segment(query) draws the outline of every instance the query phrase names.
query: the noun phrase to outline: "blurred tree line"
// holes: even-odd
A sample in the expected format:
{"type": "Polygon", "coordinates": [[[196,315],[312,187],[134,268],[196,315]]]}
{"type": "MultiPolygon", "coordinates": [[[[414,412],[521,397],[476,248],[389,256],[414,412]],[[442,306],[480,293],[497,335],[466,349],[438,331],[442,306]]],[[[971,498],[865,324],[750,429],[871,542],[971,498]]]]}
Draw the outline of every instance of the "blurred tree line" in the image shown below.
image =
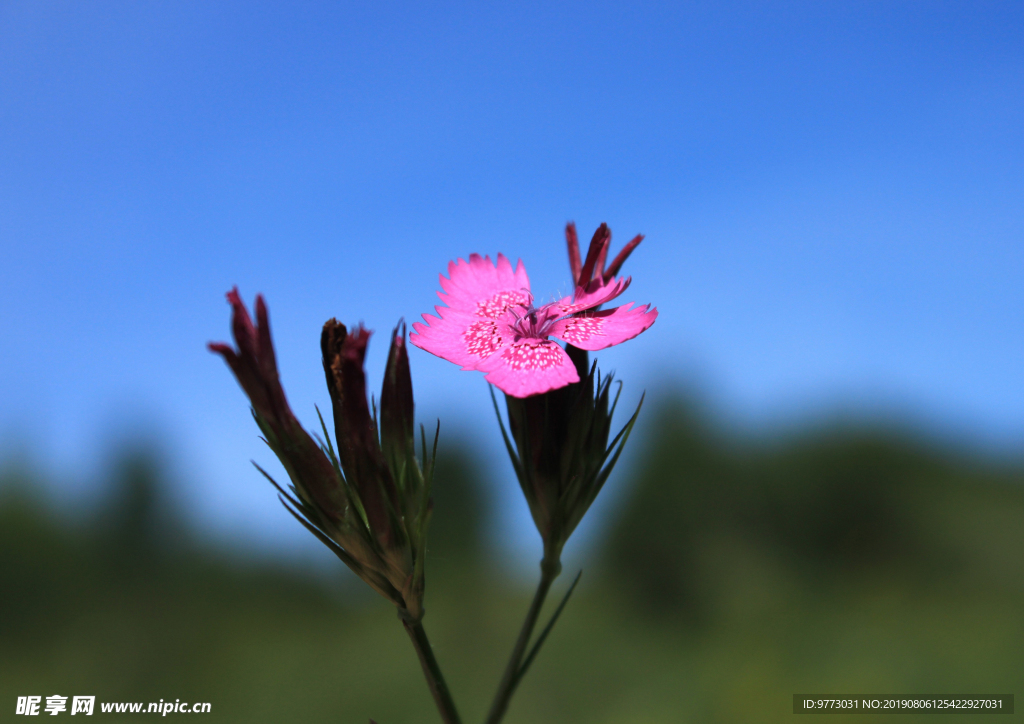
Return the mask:
{"type": "MultiPolygon", "coordinates": [[[[756,440],[725,434],[681,402],[656,410],[647,440],[634,440],[636,469],[618,471],[619,505],[582,584],[513,705],[508,722],[778,721],[790,717],[792,694],[969,695],[1012,693],[1024,670],[1019,642],[1024,629],[1024,465],[968,454],[920,439],[908,431],[853,426],[808,430],[781,440],[756,440]]],[[[59,516],[40,503],[32,471],[7,470],[0,480],[0,698],[12,707],[19,694],[96,695],[99,701],[211,701],[214,721],[433,721],[434,713],[414,656],[388,606],[351,585],[331,585],[309,571],[287,569],[280,563],[240,562],[193,535],[170,500],[157,454],[134,449],[115,461],[109,495],[97,513],[59,516]]],[[[484,469],[463,446],[442,445],[435,482],[425,622],[467,722],[481,718],[531,592],[509,589],[484,540],[491,521],[481,480],[484,469]]]]}
{"type": "Polygon", "coordinates": [[[986,459],[956,448],[928,442],[908,430],[838,424],[828,429],[808,430],[774,442],[745,441],[724,436],[685,410],[663,409],[654,427],[660,432],[631,483],[631,493],[604,549],[612,576],[628,592],[631,602],[652,614],[681,615],[694,624],[713,614],[729,575],[752,566],[773,569],[792,584],[823,590],[854,580],[898,577],[907,587],[970,586],[981,590],[1023,592],[1024,568],[1024,468],[1020,463],[986,459]]]}

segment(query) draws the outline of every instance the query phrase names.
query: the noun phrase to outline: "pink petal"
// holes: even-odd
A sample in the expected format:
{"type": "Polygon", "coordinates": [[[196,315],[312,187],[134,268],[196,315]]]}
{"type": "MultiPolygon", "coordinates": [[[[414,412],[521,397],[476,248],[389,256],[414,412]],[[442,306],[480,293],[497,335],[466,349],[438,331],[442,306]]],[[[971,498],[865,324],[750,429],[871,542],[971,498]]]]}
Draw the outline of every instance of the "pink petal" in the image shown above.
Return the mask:
{"type": "Polygon", "coordinates": [[[440,283],[445,292],[439,292],[438,296],[450,308],[458,311],[496,319],[510,307],[527,305],[530,301],[529,280],[521,260],[514,271],[508,259],[502,254],[498,254],[496,267],[488,257],[471,254],[469,262],[460,259],[456,262],[450,262],[448,268],[449,277],[440,276],[440,283]]]}
{"type": "Polygon", "coordinates": [[[579,381],[575,366],[562,348],[556,343],[549,340],[527,338],[508,345],[479,364],[476,368],[488,373],[485,379],[509,395],[521,398],[543,393],[579,381]]]}
{"type": "Polygon", "coordinates": [[[564,298],[550,305],[558,312],[559,316],[581,312],[596,307],[621,295],[631,283],[631,278],[622,279],[614,279],[607,283],[600,279],[593,280],[585,287],[577,287],[573,296],[564,298]]]}
{"type": "Polygon", "coordinates": [[[658,315],[657,309],[651,309],[650,305],[632,308],[633,302],[613,309],[595,312],[589,312],[557,321],[547,330],[550,335],[560,338],[578,348],[591,351],[600,350],[631,339],[647,329],[653,324],[658,315]]]}
{"type": "Polygon", "coordinates": [[[460,365],[464,370],[475,369],[479,363],[510,342],[514,335],[505,320],[487,318],[439,306],[434,308],[440,317],[424,314],[423,318],[429,325],[418,322],[413,324],[413,331],[409,338],[411,343],[437,356],[460,365]]]}
{"type": "Polygon", "coordinates": [[[438,316],[423,314],[426,324],[415,322],[409,341],[424,350],[469,369],[474,369],[479,362],[493,354],[512,339],[512,333],[499,318],[510,309],[525,308],[530,302],[529,281],[521,260],[514,271],[508,259],[503,254],[498,254],[496,266],[489,258],[473,254],[468,262],[461,259],[448,265],[449,278],[441,276],[440,281],[444,291],[437,294],[448,306],[435,308],[438,316]]]}

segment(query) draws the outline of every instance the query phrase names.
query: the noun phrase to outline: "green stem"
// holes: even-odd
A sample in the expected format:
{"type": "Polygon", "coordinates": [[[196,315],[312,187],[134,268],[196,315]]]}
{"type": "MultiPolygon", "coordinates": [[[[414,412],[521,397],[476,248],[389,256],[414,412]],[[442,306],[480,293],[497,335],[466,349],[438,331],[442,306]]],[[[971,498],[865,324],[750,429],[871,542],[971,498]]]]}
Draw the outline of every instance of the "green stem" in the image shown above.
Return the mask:
{"type": "Polygon", "coordinates": [[[552,563],[546,555],[541,564],[541,578],[500,683],[485,724],[498,724],[505,715],[511,698],[520,680],[520,669],[526,649],[540,614],[543,604],[553,582],[560,572],[561,564],[557,559],[552,563]]]}
{"type": "Polygon", "coordinates": [[[438,663],[433,654],[431,646],[421,622],[408,620],[400,615],[403,625],[411,639],[420,661],[427,682],[443,722],[447,724],[462,724],[438,663]]]}

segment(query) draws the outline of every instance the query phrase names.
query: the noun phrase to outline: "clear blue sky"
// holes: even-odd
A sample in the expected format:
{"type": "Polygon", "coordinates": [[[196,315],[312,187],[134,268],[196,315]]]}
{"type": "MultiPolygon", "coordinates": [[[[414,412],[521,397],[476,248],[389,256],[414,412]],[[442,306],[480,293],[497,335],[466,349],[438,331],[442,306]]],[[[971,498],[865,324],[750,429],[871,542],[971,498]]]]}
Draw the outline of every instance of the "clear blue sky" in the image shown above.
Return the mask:
{"type": "MultiPolygon", "coordinates": [[[[522,257],[540,300],[569,286],[561,228],[573,218],[585,237],[603,220],[613,228],[615,248],[637,232],[648,237],[626,267],[634,281],[625,301],[654,302],[662,314],[650,332],[599,357],[626,381],[627,396],[692,384],[728,419],[754,425],[813,416],[832,407],[907,413],[938,429],[1011,450],[1024,442],[1024,8],[1021,2],[551,3],[39,2],[0,3],[0,456],[23,446],[54,472],[94,478],[112,435],[155,429],[177,461],[183,497],[201,521],[251,545],[301,547],[308,537],[283,512],[247,461],[269,462],[239,388],[204,343],[229,338],[225,291],[237,283],[248,302],[258,290],[267,296],[285,384],[296,412],[310,426],[326,398],[318,352],[319,327],[331,315],[385,332],[402,316],[411,321],[434,305],[437,276],[449,259],[475,252],[522,257]]],[[[420,412],[492,455],[500,451],[483,379],[414,349],[412,365],[420,412]]],[[[372,380],[379,380],[386,344],[378,335],[368,358],[372,380]]],[[[526,507],[511,488],[508,525],[523,528],[526,507]]],[[[504,459],[492,463],[500,485],[514,486],[504,459]]]]}

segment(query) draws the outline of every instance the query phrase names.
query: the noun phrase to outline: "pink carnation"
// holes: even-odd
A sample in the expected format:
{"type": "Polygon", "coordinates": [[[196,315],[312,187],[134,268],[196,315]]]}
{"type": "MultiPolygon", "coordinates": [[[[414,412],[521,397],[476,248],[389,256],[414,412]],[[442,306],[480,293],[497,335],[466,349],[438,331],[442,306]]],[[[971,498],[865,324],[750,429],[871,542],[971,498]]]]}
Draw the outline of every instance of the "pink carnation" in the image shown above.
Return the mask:
{"type": "MultiPolygon", "coordinates": [[[[649,305],[635,308],[632,303],[599,312],[597,307],[619,296],[630,285],[630,278],[620,280],[599,274],[576,288],[573,295],[535,308],[528,278],[521,260],[514,269],[506,257],[499,253],[496,266],[489,258],[474,254],[468,259],[449,263],[447,278],[441,275],[439,297],[447,306],[435,306],[438,316],[423,314],[425,323],[414,323],[410,341],[420,348],[470,370],[485,371],[487,380],[511,396],[524,398],[580,381],[575,366],[563,348],[550,338],[558,338],[580,349],[595,351],[629,340],[650,327],[659,313],[649,305]]],[[[599,254],[602,262],[610,239],[610,233],[591,249],[585,271],[593,270],[599,254]]],[[[580,274],[574,269],[575,280],[581,280],[580,274]]]]}

